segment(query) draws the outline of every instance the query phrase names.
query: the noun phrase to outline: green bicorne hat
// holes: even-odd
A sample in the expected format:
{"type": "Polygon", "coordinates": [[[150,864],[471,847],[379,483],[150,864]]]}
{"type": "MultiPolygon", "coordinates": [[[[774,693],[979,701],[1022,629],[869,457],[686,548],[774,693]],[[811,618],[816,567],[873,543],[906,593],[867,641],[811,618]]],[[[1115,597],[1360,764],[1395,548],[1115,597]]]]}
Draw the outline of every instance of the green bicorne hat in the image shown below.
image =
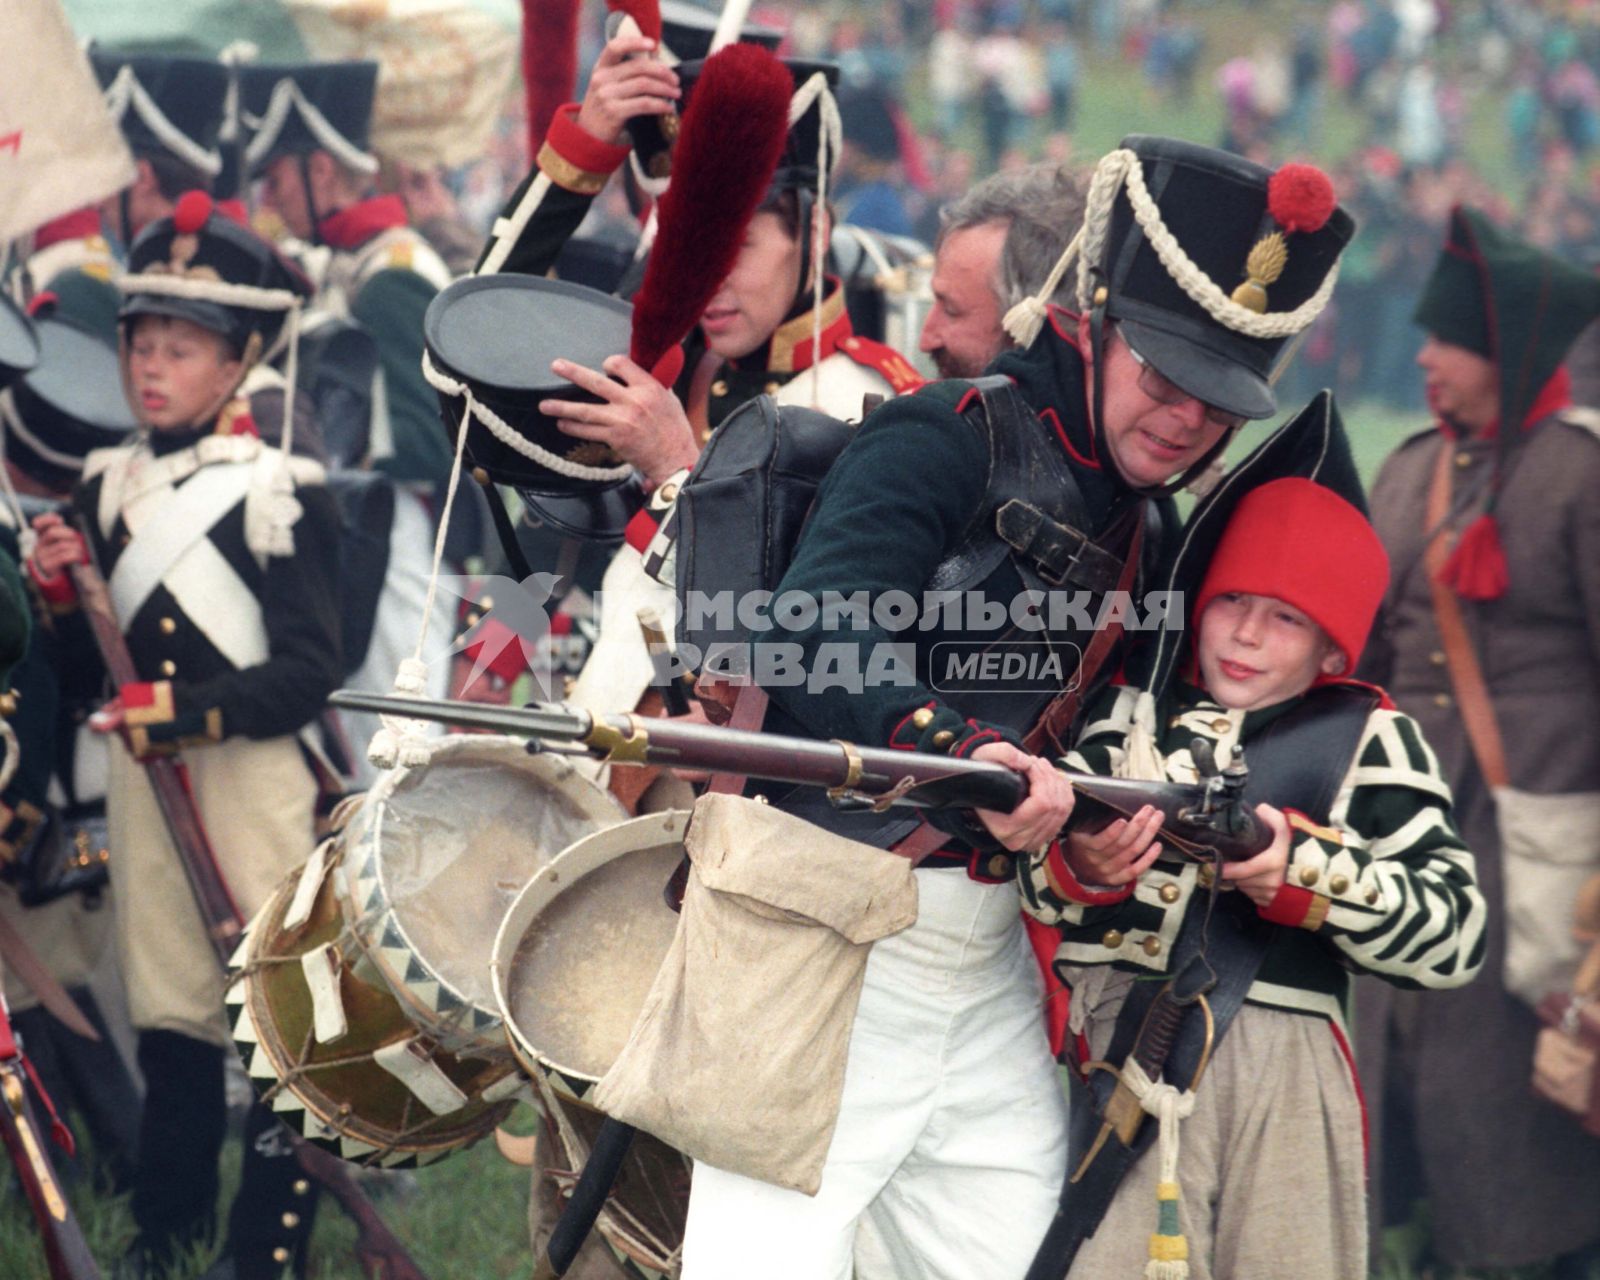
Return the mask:
{"type": "MultiPolygon", "coordinates": [[[[1448,238],[1416,307],[1414,321],[1440,340],[1475,352],[1497,363],[1500,375],[1500,423],[1520,425],[1542,389],[1556,372],[1579,335],[1600,313],[1600,278],[1508,234],[1477,209],[1459,205],[1452,210],[1448,238]]],[[[1504,443],[1514,443],[1516,430],[1501,432],[1504,443]]]]}

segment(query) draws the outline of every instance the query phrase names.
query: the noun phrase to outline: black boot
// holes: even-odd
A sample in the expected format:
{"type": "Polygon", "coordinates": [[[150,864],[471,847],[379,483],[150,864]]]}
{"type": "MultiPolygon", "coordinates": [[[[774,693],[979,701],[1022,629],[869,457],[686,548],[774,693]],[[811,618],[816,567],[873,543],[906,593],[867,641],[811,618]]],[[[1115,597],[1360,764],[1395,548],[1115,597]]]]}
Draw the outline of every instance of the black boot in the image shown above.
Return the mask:
{"type": "Polygon", "coordinates": [[[309,1241],[319,1196],[318,1188],[309,1180],[296,1157],[283,1124],[269,1108],[258,1102],[250,1108],[245,1127],[245,1146],[241,1185],[229,1216],[227,1251],[239,1280],[280,1280],[287,1268],[296,1278],[306,1275],[309,1241]]]}
{"type": "Polygon", "coordinates": [[[137,1232],[133,1252],[154,1270],[214,1235],[219,1187],[218,1163],[226,1128],[222,1049],[171,1031],[145,1031],[139,1035],[138,1060],[147,1085],[141,1117],[138,1156],[131,1206],[137,1232]]]}

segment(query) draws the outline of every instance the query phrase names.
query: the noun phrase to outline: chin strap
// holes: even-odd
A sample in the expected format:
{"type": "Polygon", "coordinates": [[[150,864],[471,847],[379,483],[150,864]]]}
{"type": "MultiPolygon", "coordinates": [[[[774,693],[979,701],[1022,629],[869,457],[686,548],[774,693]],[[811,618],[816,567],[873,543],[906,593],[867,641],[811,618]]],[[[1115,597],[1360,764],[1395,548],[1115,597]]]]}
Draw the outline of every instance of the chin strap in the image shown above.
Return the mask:
{"type": "Polygon", "coordinates": [[[298,166],[305,206],[308,214],[310,227],[309,240],[315,246],[321,246],[325,244],[320,228],[320,219],[312,189],[308,154],[301,152],[297,157],[298,166]]]}

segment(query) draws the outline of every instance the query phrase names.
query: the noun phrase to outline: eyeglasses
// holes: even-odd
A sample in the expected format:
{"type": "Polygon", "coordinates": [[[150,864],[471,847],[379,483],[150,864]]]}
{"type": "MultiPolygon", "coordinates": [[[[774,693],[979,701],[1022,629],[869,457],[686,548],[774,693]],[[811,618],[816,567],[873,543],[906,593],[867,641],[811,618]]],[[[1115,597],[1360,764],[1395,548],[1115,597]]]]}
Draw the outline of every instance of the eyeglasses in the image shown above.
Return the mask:
{"type": "MultiPolygon", "coordinates": [[[[1198,398],[1185,391],[1163,375],[1123,337],[1122,344],[1139,368],[1138,383],[1140,390],[1151,399],[1163,405],[1174,406],[1198,398]]],[[[1205,410],[1204,419],[1207,424],[1227,430],[1237,429],[1246,419],[1241,415],[1233,414],[1200,402],[1205,410]]]]}

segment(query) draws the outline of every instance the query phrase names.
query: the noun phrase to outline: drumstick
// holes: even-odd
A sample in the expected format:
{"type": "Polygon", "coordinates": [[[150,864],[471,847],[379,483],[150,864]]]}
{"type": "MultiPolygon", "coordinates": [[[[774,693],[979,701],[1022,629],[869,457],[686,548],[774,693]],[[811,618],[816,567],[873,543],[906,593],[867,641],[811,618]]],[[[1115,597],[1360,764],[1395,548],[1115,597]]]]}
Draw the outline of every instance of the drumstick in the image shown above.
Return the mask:
{"type": "Polygon", "coordinates": [[[532,1280],[553,1280],[564,1275],[587,1239],[614,1184],[637,1131],[634,1126],[608,1116],[602,1123],[581,1174],[567,1204],[553,1230],[544,1257],[537,1261],[532,1280]]]}

